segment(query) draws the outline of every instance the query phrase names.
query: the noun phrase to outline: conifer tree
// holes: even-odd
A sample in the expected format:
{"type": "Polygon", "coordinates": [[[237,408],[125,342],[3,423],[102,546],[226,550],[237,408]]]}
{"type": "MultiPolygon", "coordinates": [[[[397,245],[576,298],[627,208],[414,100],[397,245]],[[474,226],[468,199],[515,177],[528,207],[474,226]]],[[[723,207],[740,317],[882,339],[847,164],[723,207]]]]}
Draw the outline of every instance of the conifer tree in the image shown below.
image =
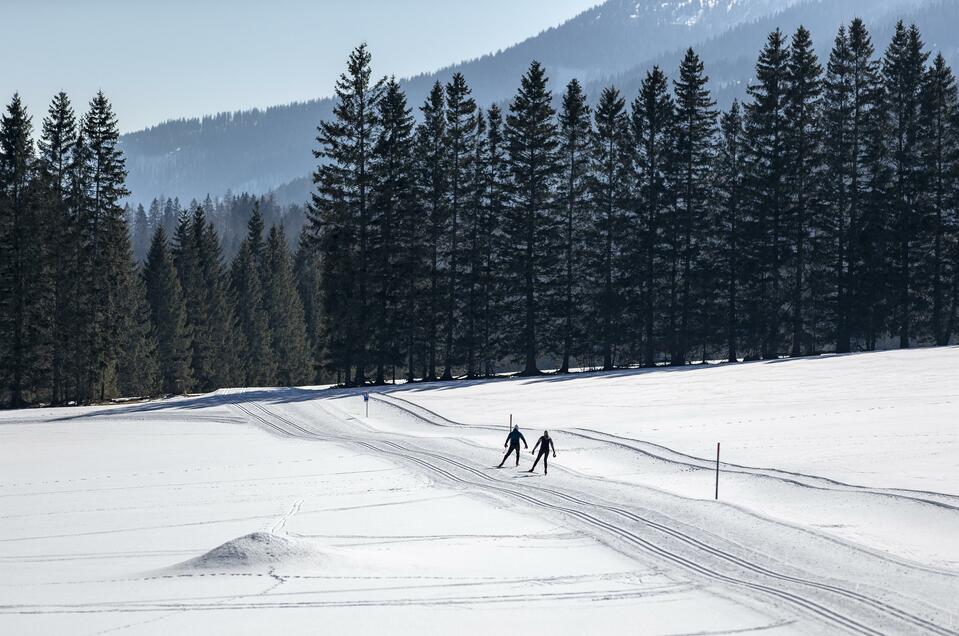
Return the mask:
{"type": "Polygon", "coordinates": [[[934,343],[941,346],[948,344],[952,333],[949,316],[954,299],[949,292],[955,288],[954,280],[959,273],[954,269],[956,264],[951,258],[959,233],[959,124],[959,96],[954,75],[940,52],[926,73],[922,89],[921,116],[921,149],[922,165],[929,175],[924,190],[925,208],[928,212],[926,225],[929,229],[923,265],[924,295],[930,297],[929,332],[934,343]]]}
{"type": "Polygon", "coordinates": [[[31,323],[38,315],[34,293],[38,285],[37,276],[42,273],[36,270],[43,258],[40,236],[41,226],[37,213],[37,193],[31,178],[34,160],[34,151],[31,121],[19,96],[15,94],[0,121],[0,374],[9,392],[11,406],[18,407],[26,404],[31,397],[28,393],[35,381],[31,376],[43,373],[39,350],[42,346],[33,333],[31,323]]]}
{"type": "Polygon", "coordinates": [[[788,131],[791,124],[786,115],[786,101],[788,85],[788,51],[782,34],[778,29],[770,34],[756,64],[756,83],[748,87],[749,100],[745,108],[745,121],[749,176],[748,230],[750,247],[746,264],[747,283],[746,290],[750,314],[746,334],[746,357],[776,358],[781,347],[782,275],[788,187],[787,182],[788,163],[787,158],[788,131]]]}
{"type": "Polygon", "coordinates": [[[320,124],[316,140],[321,148],[313,153],[322,161],[314,174],[315,191],[308,213],[313,235],[317,237],[324,267],[324,304],[327,311],[338,315],[331,323],[331,329],[346,329],[346,333],[332,333],[329,349],[335,360],[334,364],[345,372],[347,384],[365,384],[371,328],[371,272],[374,264],[372,190],[373,184],[372,157],[378,126],[377,105],[382,95],[384,80],[372,81],[371,55],[363,43],[350,54],[346,69],[337,82],[333,119],[320,124]]]}
{"type": "Polygon", "coordinates": [[[289,250],[282,226],[272,226],[266,245],[265,262],[268,282],[264,289],[263,302],[269,323],[271,350],[275,353],[276,367],[276,383],[282,386],[292,386],[306,384],[313,376],[309,344],[307,340],[302,303],[296,289],[289,250]]]}
{"type": "Polygon", "coordinates": [[[920,105],[925,63],[928,57],[918,31],[914,25],[908,28],[900,21],[882,62],[882,72],[888,120],[887,136],[892,162],[892,225],[897,240],[893,263],[895,319],[900,348],[909,348],[915,335],[914,313],[922,307],[922,300],[917,293],[915,276],[919,258],[916,250],[922,216],[920,208],[924,174],[920,152],[920,105]]]}
{"type": "Polygon", "coordinates": [[[822,90],[822,70],[814,50],[810,33],[801,25],[791,39],[787,69],[787,86],[785,98],[785,115],[789,123],[787,149],[788,198],[787,216],[791,222],[792,246],[790,251],[792,275],[791,312],[792,334],[791,357],[802,355],[807,326],[804,305],[809,295],[807,275],[811,219],[813,212],[818,206],[816,199],[817,179],[821,177],[820,98],[822,90]]]}
{"type": "Polygon", "coordinates": [[[372,166],[374,177],[373,196],[376,213],[376,252],[373,276],[374,295],[377,300],[374,324],[374,348],[376,362],[375,383],[384,384],[387,364],[394,368],[400,357],[400,341],[399,332],[402,328],[399,312],[404,277],[402,252],[406,247],[400,241],[413,239],[408,232],[402,232],[404,216],[414,214],[413,133],[414,121],[403,93],[395,79],[387,81],[384,94],[378,105],[379,129],[373,153],[372,166]]]}
{"type": "Polygon", "coordinates": [[[85,254],[86,270],[80,280],[87,283],[81,293],[80,306],[88,308],[82,318],[85,351],[81,358],[83,373],[80,395],[82,400],[104,399],[115,391],[117,358],[120,291],[129,265],[122,243],[127,241],[128,233],[121,202],[129,193],[124,184],[126,175],[125,160],[118,146],[119,134],[116,117],[107,98],[100,91],[91,101],[89,110],[83,119],[82,129],[87,151],[86,155],[89,183],[84,213],[81,217],[79,236],[85,254]]]}
{"type": "Polygon", "coordinates": [[[325,355],[323,336],[324,326],[322,308],[322,291],[320,283],[320,264],[310,236],[308,227],[304,226],[301,231],[294,259],[294,278],[304,310],[304,320],[307,338],[310,348],[310,356],[313,361],[313,382],[322,383],[324,379],[322,368],[325,355]]]}
{"type": "Polygon", "coordinates": [[[45,186],[44,204],[47,208],[47,233],[45,237],[50,255],[50,274],[53,278],[53,288],[50,337],[52,348],[50,400],[55,406],[63,403],[67,394],[67,369],[70,346],[69,337],[75,306],[72,299],[76,281],[76,262],[71,256],[76,250],[76,220],[70,205],[70,172],[77,136],[76,117],[69,99],[65,93],[61,92],[54,97],[43,123],[42,134],[39,143],[38,169],[45,186]]]}
{"type": "Polygon", "coordinates": [[[462,73],[455,73],[446,87],[445,136],[448,194],[448,229],[443,241],[443,260],[446,264],[444,299],[444,368],[442,379],[447,380],[452,379],[452,369],[455,362],[454,346],[458,340],[456,328],[460,321],[457,311],[463,301],[460,295],[462,283],[460,279],[464,247],[464,231],[471,223],[470,215],[475,210],[469,210],[467,206],[474,192],[476,146],[478,142],[477,129],[477,107],[462,73]]]}
{"type": "Polygon", "coordinates": [[[704,65],[692,49],[688,49],[680,66],[679,77],[675,82],[676,117],[677,207],[674,226],[677,230],[676,243],[680,246],[681,270],[681,315],[675,351],[671,354],[671,364],[678,365],[687,363],[694,332],[705,338],[707,306],[710,296],[706,291],[711,285],[711,268],[704,260],[704,247],[709,229],[706,223],[706,210],[709,193],[709,170],[713,163],[716,123],[715,103],[707,88],[708,78],[704,72],[704,65]]]}
{"type": "Polygon", "coordinates": [[[595,125],[591,143],[591,161],[587,179],[592,209],[590,221],[585,233],[587,240],[585,259],[587,268],[586,281],[592,291],[589,295],[589,316],[597,331],[589,338],[597,344],[604,371],[614,367],[614,349],[624,343],[623,316],[625,308],[623,258],[629,220],[627,214],[631,201],[632,142],[624,99],[616,88],[608,87],[603,90],[595,111],[595,125]]]}
{"type": "Polygon", "coordinates": [[[736,362],[738,358],[741,324],[740,289],[742,282],[741,263],[745,240],[743,233],[744,223],[745,178],[746,174],[743,123],[739,103],[734,101],[729,111],[721,116],[720,133],[713,179],[716,213],[718,217],[711,225],[716,231],[716,251],[718,276],[714,279],[722,296],[721,306],[727,362],[736,362]]]}
{"type": "Polygon", "coordinates": [[[463,319],[463,327],[459,346],[462,353],[468,379],[480,376],[479,329],[483,309],[481,303],[483,270],[482,251],[486,212],[485,208],[486,204],[486,120],[481,110],[476,110],[476,142],[473,146],[473,155],[471,160],[470,189],[468,193],[464,262],[465,270],[462,277],[463,319]]]}
{"type": "Polygon", "coordinates": [[[562,258],[555,297],[556,307],[553,312],[558,318],[556,339],[561,359],[558,373],[568,373],[574,351],[582,349],[586,326],[578,309],[582,304],[584,293],[585,253],[584,232],[590,218],[588,196],[591,154],[592,147],[590,110],[581,86],[575,78],[569,82],[564,93],[559,117],[561,174],[557,182],[557,200],[561,208],[562,226],[560,231],[562,258]]]}
{"type": "Polygon", "coordinates": [[[508,199],[508,182],[509,176],[501,110],[494,104],[487,112],[486,138],[484,142],[482,219],[480,223],[478,244],[479,253],[477,257],[481,268],[478,281],[480,314],[477,330],[480,352],[478,363],[482,375],[489,377],[495,374],[497,360],[503,353],[502,315],[504,303],[504,242],[503,227],[508,199]]]}
{"type": "Polygon", "coordinates": [[[156,357],[162,389],[165,393],[178,394],[187,392],[193,385],[191,366],[191,340],[186,310],[177,274],[162,224],[155,230],[142,273],[146,299],[154,327],[157,346],[156,357]]]}
{"type": "Polygon", "coordinates": [[[645,77],[638,96],[633,102],[631,116],[631,130],[636,147],[635,168],[637,172],[636,214],[639,237],[634,243],[637,247],[632,255],[633,267],[631,278],[635,292],[632,296],[637,325],[641,325],[642,361],[643,366],[655,366],[658,347],[656,330],[660,305],[663,299],[662,284],[659,274],[662,262],[664,218],[670,207],[669,199],[673,176],[675,106],[667,87],[667,79],[658,67],[654,67],[645,77]]]}
{"type": "Polygon", "coordinates": [[[520,88],[510,103],[504,134],[508,150],[510,178],[509,183],[510,204],[507,208],[504,229],[506,240],[505,266],[508,283],[508,313],[515,321],[510,328],[515,352],[523,364],[521,375],[535,375],[540,373],[537,358],[543,347],[550,320],[548,313],[548,278],[550,270],[554,265],[556,234],[554,190],[560,167],[558,153],[558,130],[544,68],[535,60],[522,78],[520,88]]]}
{"type": "Polygon", "coordinates": [[[417,180],[420,200],[428,216],[429,231],[426,236],[426,249],[429,260],[429,281],[424,307],[427,348],[423,380],[436,380],[438,338],[442,323],[442,281],[441,241],[446,232],[448,221],[447,193],[448,189],[448,160],[446,142],[445,98],[442,85],[436,82],[421,109],[422,121],[416,131],[415,151],[417,180]]]}
{"type": "Polygon", "coordinates": [[[870,192],[877,182],[869,175],[886,161],[872,152],[881,123],[881,98],[877,63],[869,34],[861,19],[851,21],[848,31],[840,27],[830,55],[823,84],[822,142],[826,173],[820,181],[820,213],[813,216],[816,236],[812,242],[821,259],[818,267],[822,292],[814,294],[822,306],[818,313],[827,314],[835,340],[835,351],[843,353],[851,351],[853,337],[870,331],[869,322],[886,294],[870,292],[874,285],[867,278],[874,252],[866,243],[876,244],[881,238],[877,233],[868,234],[882,216],[882,197],[870,192]]]}
{"type": "Polygon", "coordinates": [[[127,266],[123,272],[118,293],[119,320],[118,325],[117,388],[120,396],[152,396],[157,394],[161,388],[161,381],[158,360],[158,344],[154,327],[151,318],[151,307],[147,300],[145,287],[141,272],[134,262],[130,242],[121,240],[121,250],[126,253],[127,266]]]}
{"type": "MultiPolygon", "coordinates": [[[[232,291],[235,302],[238,331],[238,339],[240,343],[240,365],[242,382],[247,386],[271,386],[276,376],[276,363],[271,346],[269,324],[263,302],[263,286],[259,268],[254,258],[250,240],[246,239],[241,243],[239,251],[232,264],[231,271],[231,279],[232,291]]],[[[261,260],[265,260],[261,254],[261,260]]]]}

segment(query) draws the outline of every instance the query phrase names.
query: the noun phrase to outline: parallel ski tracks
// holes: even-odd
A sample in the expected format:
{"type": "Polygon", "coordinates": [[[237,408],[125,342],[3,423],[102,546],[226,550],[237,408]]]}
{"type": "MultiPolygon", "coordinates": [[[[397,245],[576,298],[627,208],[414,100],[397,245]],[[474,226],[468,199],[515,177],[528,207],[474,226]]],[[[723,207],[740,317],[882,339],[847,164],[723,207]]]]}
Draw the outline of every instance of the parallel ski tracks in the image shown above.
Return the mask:
{"type": "MultiPolygon", "coordinates": [[[[839,597],[866,607],[927,633],[943,636],[959,636],[958,632],[859,592],[831,584],[806,579],[779,572],[711,545],[673,527],[654,521],[623,508],[608,504],[584,500],[565,492],[543,486],[525,485],[521,491],[469,465],[446,456],[387,440],[372,442],[344,436],[317,433],[281,415],[259,403],[237,403],[231,404],[259,424],[283,436],[350,443],[415,464],[452,482],[483,489],[572,517],[621,541],[709,579],[733,585],[771,596],[815,615],[829,623],[840,626],[853,633],[876,636],[886,633],[825,604],[796,592],[725,573],[649,541],[627,528],[605,520],[591,513],[588,509],[601,510],[632,522],[642,524],[709,556],[726,562],[735,567],[775,581],[799,586],[839,597]],[[480,480],[467,479],[425,458],[447,464],[480,480]],[[532,496],[530,490],[576,506],[571,507],[532,496]]],[[[423,417],[408,410],[414,416],[423,417]]]]}

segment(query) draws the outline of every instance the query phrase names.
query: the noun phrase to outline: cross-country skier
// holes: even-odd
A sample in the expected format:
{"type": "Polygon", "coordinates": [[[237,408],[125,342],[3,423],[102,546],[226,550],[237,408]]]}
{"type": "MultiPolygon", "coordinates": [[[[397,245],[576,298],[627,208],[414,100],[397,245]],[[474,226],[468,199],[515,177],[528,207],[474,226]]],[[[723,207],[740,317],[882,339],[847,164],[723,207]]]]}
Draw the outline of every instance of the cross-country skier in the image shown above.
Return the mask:
{"type": "Polygon", "coordinates": [[[543,459],[544,467],[544,474],[548,474],[547,461],[551,446],[554,459],[556,455],[555,447],[552,440],[549,436],[548,431],[544,431],[543,435],[539,438],[530,454],[536,454],[538,447],[539,449],[539,453],[536,458],[532,467],[528,472],[533,473],[541,457],[543,459]]]}
{"type": "Polygon", "coordinates": [[[519,444],[521,440],[526,449],[528,449],[527,443],[524,437],[517,427],[519,426],[515,424],[504,443],[504,449],[508,446],[508,450],[498,467],[502,467],[510,455],[515,451],[516,455],[516,466],[520,465],[519,464],[520,453],[519,444]]]}

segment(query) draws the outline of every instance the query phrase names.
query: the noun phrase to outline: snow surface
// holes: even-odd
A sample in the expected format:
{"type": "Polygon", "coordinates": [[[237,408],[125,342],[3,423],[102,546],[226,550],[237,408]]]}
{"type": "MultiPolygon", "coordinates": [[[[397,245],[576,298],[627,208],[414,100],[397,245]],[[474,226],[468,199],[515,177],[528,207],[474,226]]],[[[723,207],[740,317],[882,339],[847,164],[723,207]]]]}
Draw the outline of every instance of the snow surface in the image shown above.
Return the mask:
{"type": "Polygon", "coordinates": [[[143,404],[0,412],[0,634],[98,633],[477,633],[532,628],[558,634],[824,633],[959,633],[959,442],[955,404],[959,395],[959,347],[789,361],[388,388],[373,394],[368,418],[359,391],[307,389],[245,389],[143,404]],[[541,428],[550,428],[558,450],[547,477],[525,473],[533,458],[525,451],[520,468],[497,469],[510,412],[533,446],[541,428]],[[719,502],[712,500],[716,440],[723,441],[719,502]]]}

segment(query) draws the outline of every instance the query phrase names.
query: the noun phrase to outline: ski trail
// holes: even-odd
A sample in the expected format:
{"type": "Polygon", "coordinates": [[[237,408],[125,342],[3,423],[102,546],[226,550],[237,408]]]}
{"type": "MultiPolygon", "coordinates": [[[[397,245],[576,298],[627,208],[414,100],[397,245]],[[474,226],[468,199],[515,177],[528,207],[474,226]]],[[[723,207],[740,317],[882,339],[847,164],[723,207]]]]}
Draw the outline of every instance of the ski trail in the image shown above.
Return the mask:
{"type": "MultiPolygon", "coordinates": [[[[934,600],[904,596],[908,586],[893,590],[835,578],[840,572],[830,572],[829,580],[768,555],[745,550],[698,526],[657,519],[633,512],[628,504],[611,503],[591,484],[592,493],[581,493],[497,478],[468,460],[455,459],[448,448],[438,453],[425,448],[440,442],[418,438],[414,448],[392,439],[404,437],[358,429],[354,417],[347,431],[341,432],[343,420],[321,403],[315,404],[328,415],[319,429],[311,416],[309,424],[302,424],[261,403],[235,404],[255,422],[281,435],[352,444],[418,467],[442,481],[477,492],[519,501],[540,510],[566,518],[609,545],[617,546],[626,553],[651,557],[685,571],[692,577],[722,584],[731,591],[742,590],[749,597],[765,597],[775,606],[785,605],[847,632],[875,636],[886,633],[929,633],[944,636],[958,636],[959,632],[942,624],[951,611],[948,606],[935,605],[934,600]]],[[[889,565],[862,554],[855,558],[878,570],[865,579],[882,585],[891,572],[889,565]]],[[[832,555],[823,555],[820,565],[829,562],[832,555]]]]}

